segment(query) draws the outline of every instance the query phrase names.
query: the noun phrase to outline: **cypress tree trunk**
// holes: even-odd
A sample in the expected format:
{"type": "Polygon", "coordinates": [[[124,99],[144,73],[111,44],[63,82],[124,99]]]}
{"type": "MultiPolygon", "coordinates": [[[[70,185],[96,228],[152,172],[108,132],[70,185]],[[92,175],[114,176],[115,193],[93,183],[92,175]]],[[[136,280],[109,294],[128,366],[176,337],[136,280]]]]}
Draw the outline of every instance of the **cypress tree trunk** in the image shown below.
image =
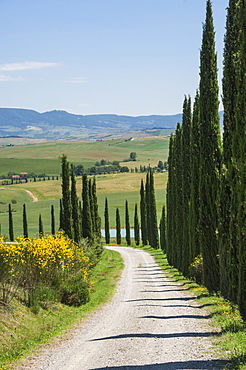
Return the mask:
{"type": "Polygon", "coordinates": [[[110,242],[110,235],[109,220],[108,205],[108,201],[106,197],[105,200],[105,208],[104,212],[105,226],[105,240],[108,245],[110,242]]]}
{"type": "Polygon", "coordinates": [[[200,58],[200,116],[201,120],[200,131],[200,144],[201,148],[199,186],[200,204],[200,238],[203,261],[203,278],[205,286],[211,291],[216,291],[220,288],[218,258],[218,241],[217,237],[218,223],[218,209],[219,195],[221,158],[220,143],[220,134],[219,130],[220,124],[218,109],[219,105],[218,98],[217,65],[217,57],[215,52],[214,31],[213,22],[211,1],[207,0],[206,19],[203,31],[203,37],[200,58]]]}
{"type": "Polygon", "coordinates": [[[165,206],[163,206],[162,209],[162,213],[160,223],[160,246],[164,254],[165,253],[167,252],[166,243],[166,219],[165,210],[165,206]]]}
{"type": "Polygon", "coordinates": [[[23,234],[24,238],[28,238],[28,227],[27,220],[26,207],[24,203],[23,205],[23,234]]]}
{"type": "Polygon", "coordinates": [[[134,222],[134,234],[135,244],[138,246],[140,243],[140,233],[139,226],[138,213],[137,204],[135,204],[134,222]]]}
{"type": "Polygon", "coordinates": [[[77,243],[79,242],[81,233],[80,232],[79,215],[78,204],[78,200],[76,186],[76,182],[74,172],[74,167],[75,166],[71,165],[71,205],[72,211],[71,209],[72,216],[73,236],[74,241],[77,243]]]}
{"type": "Polygon", "coordinates": [[[126,236],[126,241],[127,245],[131,245],[130,230],[129,214],[128,207],[128,203],[126,199],[125,208],[125,220],[126,236]]]}
{"type": "Polygon", "coordinates": [[[121,243],[121,228],[120,217],[119,210],[117,207],[116,212],[116,241],[119,246],[121,243]]]}
{"type": "Polygon", "coordinates": [[[142,243],[143,245],[147,245],[148,244],[147,231],[147,226],[146,203],[145,192],[144,187],[143,180],[141,180],[140,197],[140,205],[141,223],[141,231],[142,243]]]}
{"type": "Polygon", "coordinates": [[[71,214],[71,201],[70,197],[69,178],[69,163],[67,160],[67,156],[63,154],[62,159],[62,190],[63,220],[63,229],[66,235],[70,238],[72,238],[71,214]]]}
{"type": "Polygon", "coordinates": [[[14,241],[14,236],[13,223],[13,219],[11,205],[10,203],[8,208],[9,220],[9,237],[10,241],[14,241]]]}
{"type": "Polygon", "coordinates": [[[82,214],[82,234],[83,238],[87,238],[91,242],[93,239],[92,225],[91,216],[90,204],[89,197],[89,187],[86,173],[83,173],[82,178],[82,199],[83,203],[82,214]]]}
{"type": "Polygon", "coordinates": [[[39,214],[39,237],[43,237],[44,235],[44,231],[42,219],[41,214],[39,214]]]}
{"type": "Polygon", "coordinates": [[[55,206],[51,205],[51,231],[52,235],[55,235],[56,231],[55,233],[55,218],[54,207],[55,206]]]}

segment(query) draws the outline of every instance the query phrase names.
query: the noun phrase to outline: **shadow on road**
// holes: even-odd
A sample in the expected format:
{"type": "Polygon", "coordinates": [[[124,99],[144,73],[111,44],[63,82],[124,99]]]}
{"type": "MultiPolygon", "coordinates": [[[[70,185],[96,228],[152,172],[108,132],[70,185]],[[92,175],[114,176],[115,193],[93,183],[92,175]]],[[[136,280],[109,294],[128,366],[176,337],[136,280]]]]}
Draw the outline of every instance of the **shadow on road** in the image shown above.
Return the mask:
{"type": "Polygon", "coordinates": [[[139,365],[119,366],[110,366],[91,369],[92,370],[180,370],[184,369],[209,370],[216,370],[228,368],[229,364],[228,362],[219,360],[215,360],[211,361],[198,361],[176,362],[171,362],[156,364],[139,365]]]}

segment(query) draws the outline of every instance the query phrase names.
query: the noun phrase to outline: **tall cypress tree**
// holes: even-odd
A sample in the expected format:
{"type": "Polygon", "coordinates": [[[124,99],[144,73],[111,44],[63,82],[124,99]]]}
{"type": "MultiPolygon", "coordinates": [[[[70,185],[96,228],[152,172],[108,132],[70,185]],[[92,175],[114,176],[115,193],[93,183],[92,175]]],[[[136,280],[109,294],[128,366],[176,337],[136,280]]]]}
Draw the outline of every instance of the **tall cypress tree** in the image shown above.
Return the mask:
{"type": "Polygon", "coordinates": [[[66,235],[70,238],[72,238],[72,234],[71,215],[71,208],[70,189],[69,184],[70,180],[69,167],[69,163],[67,160],[67,156],[63,155],[61,159],[62,163],[62,193],[63,223],[63,228],[66,235]]]}
{"type": "Polygon", "coordinates": [[[190,169],[191,173],[190,178],[190,194],[189,217],[189,243],[190,249],[189,253],[190,257],[190,263],[194,262],[194,258],[201,254],[200,246],[199,219],[199,179],[200,154],[200,101],[199,103],[200,96],[197,90],[193,107],[193,111],[191,128],[190,145],[190,169]]]}
{"type": "Polygon", "coordinates": [[[211,291],[217,291],[220,286],[219,282],[218,249],[218,241],[217,237],[218,223],[218,208],[219,182],[221,162],[220,134],[219,130],[220,124],[218,109],[219,105],[218,96],[217,65],[217,56],[215,50],[215,37],[211,1],[207,0],[206,14],[206,18],[203,30],[202,46],[200,56],[200,146],[201,150],[200,163],[199,189],[200,201],[200,240],[203,259],[203,278],[205,286],[211,291]]]}
{"type": "Polygon", "coordinates": [[[10,241],[14,241],[14,236],[13,223],[13,219],[11,205],[10,203],[8,208],[9,222],[9,237],[10,241]]]}
{"type": "Polygon", "coordinates": [[[74,167],[75,166],[71,165],[71,210],[72,220],[73,234],[73,238],[76,243],[78,243],[80,239],[80,228],[79,219],[78,200],[76,186],[76,182],[74,172],[74,167]]]}
{"type": "Polygon", "coordinates": [[[137,204],[135,204],[134,221],[134,234],[135,244],[138,246],[140,243],[140,232],[138,216],[138,209],[137,204]]]}
{"type": "Polygon", "coordinates": [[[39,237],[43,237],[44,235],[44,231],[42,217],[40,213],[39,216],[39,237]]]}
{"type": "Polygon", "coordinates": [[[233,145],[233,158],[237,167],[238,172],[235,191],[237,195],[238,215],[237,225],[238,253],[239,262],[238,269],[239,273],[238,278],[239,282],[238,295],[238,302],[240,311],[243,318],[246,319],[246,239],[246,194],[246,140],[245,136],[246,130],[246,0],[241,0],[239,10],[239,26],[240,30],[239,39],[240,44],[239,57],[239,65],[240,69],[238,75],[238,99],[237,103],[238,107],[236,118],[235,145],[233,145]]]}
{"type": "Polygon", "coordinates": [[[147,224],[146,205],[146,201],[144,185],[143,180],[141,180],[140,197],[140,211],[141,219],[140,217],[141,227],[141,233],[142,243],[143,245],[147,245],[148,244],[147,231],[147,224]]]}
{"type": "Polygon", "coordinates": [[[183,217],[182,226],[182,230],[183,234],[182,239],[182,271],[185,276],[188,276],[190,262],[191,262],[190,252],[189,237],[189,211],[191,192],[191,161],[190,163],[191,155],[191,122],[192,118],[191,109],[191,100],[190,95],[188,98],[185,96],[183,107],[182,126],[181,152],[182,154],[181,160],[182,164],[182,219],[183,217]]]}
{"type": "Polygon", "coordinates": [[[119,246],[121,243],[121,226],[120,217],[119,210],[117,207],[116,212],[116,241],[119,246]]]}
{"type": "Polygon", "coordinates": [[[160,223],[160,246],[164,254],[165,253],[167,252],[167,248],[165,247],[167,246],[166,239],[166,219],[165,210],[165,206],[163,206],[162,209],[162,211],[160,223]]]}
{"type": "Polygon", "coordinates": [[[125,220],[126,236],[126,241],[127,245],[131,245],[130,230],[129,212],[128,207],[128,202],[126,199],[125,206],[125,220]]]}
{"type": "Polygon", "coordinates": [[[83,204],[82,209],[82,234],[83,238],[87,238],[91,242],[93,239],[93,234],[91,216],[90,204],[89,195],[89,187],[88,183],[87,174],[83,172],[82,179],[82,200],[83,204]]]}
{"type": "Polygon", "coordinates": [[[175,140],[173,132],[170,138],[169,145],[168,168],[169,166],[168,176],[166,196],[167,218],[167,257],[168,261],[172,266],[174,263],[174,255],[173,250],[174,252],[175,232],[174,228],[175,206],[175,200],[174,196],[175,192],[175,169],[174,162],[175,144],[175,140]]]}
{"type": "Polygon", "coordinates": [[[28,238],[28,225],[27,220],[26,207],[24,203],[23,205],[23,234],[24,238],[28,238]]]}
{"type": "Polygon", "coordinates": [[[59,230],[64,230],[64,218],[63,203],[61,198],[60,200],[60,205],[59,220],[59,230]]]}
{"type": "Polygon", "coordinates": [[[149,182],[149,203],[150,209],[151,229],[151,244],[152,248],[157,249],[159,248],[159,241],[158,228],[157,217],[156,202],[155,195],[154,182],[154,178],[153,171],[150,171],[149,182]]]}
{"type": "Polygon", "coordinates": [[[55,206],[51,205],[51,231],[52,235],[55,235],[55,216],[54,207],[55,206]]]}
{"type": "Polygon", "coordinates": [[[95,236],[96,234],[97,238],[101,238],[101,219],[99,215],[98,206],[97,196],[96,191],[96,181],[95,176],[94,176],[92,184],[92,193],[94,209],[95,228],[95,236]]]}
{"type": "Polygon", "coordinates": [[[110,235],[109,220],[108,203],[108,201],[106,197],[105,200],[105,208],[104,212],[105,228],[105,240],[108,245],[110,242],[110,235]]]}
{"type": "Polygon", "coordinates": [[[147,238],[150,245],[152,245],[152,239],[151,220],[151,211],[150,192],[150,185],[149,174],[149,170],[146,175],[145,192],[146,210],[146,221],[147,229],[146,227],[147,233],[147,238]]]}

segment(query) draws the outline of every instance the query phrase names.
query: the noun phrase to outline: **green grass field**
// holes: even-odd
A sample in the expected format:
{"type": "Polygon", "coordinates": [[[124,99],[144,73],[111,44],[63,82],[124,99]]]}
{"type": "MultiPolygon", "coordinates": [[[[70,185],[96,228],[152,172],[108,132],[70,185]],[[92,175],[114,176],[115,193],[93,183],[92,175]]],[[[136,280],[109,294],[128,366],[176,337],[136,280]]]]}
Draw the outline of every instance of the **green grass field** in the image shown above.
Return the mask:
{"type": "Polygon", "coordinates": [[[75,165],[81,164],[86,168],[94,166],[96,161],[103,159],[111,161],[117,160],[121,162],[125,159],[128,159],[131,152],[137,152],[137,162],[127,162],[128,167],[133,167],[143,165],[147,165],[156,166],[159,160],[167,161],[169,140],[167,137],[147,137],[145,138],[139,138],[129,141],[123,139],[93,142],[84,142],[80,141],[72,142],[55,142],[42,144],[28,145],[23,145],[10,147],[0,148],[0,156],[1,160],[0,171],[0,176],[6,176],[10,171],[18,173],[23,172],[41,174],[41,173],[50,174],[60,174],[61,171],[60,158],[63,154],[67,155],[69,161],[75,165]]]}
{"type": "MultiPolygon", "coordinates": [[[[127,162],[127,166],[138,167],[142,165],[157,165],[159,160],[166,161],[168,154],[168,138],[143,138],[130,141],[114,140],[99,142],[68,142],[9,147],[0,150],[1,158],[0,173],[12,172],[29,172],[26,166],[30,166],[30,172],[40,173],[43,172],[48,174],[44,167],[49,168],[49,174],[61,173],[60,156],[64,153],[68,156],[68,160],[72,163],[94,165],[96,160],[104,159],[113,161],[129,157],[130,151],[135,151],[137,155],[137,162],[127,162]]],[[[24,183],[20,184],[0,186],[0,216],[1,234],[8,237],[8,204],[12,203],[13,212],[14,232],[15,237],[23,234],[22,217],[23,204],[26,203],[29,237],[36,237],[38,232],[38,224],[39,214],[41,214],[44,226],[44,231],[48,234],[51,230],[51,223],[50,216],[51,204],[55,209],[56,228],[59,228],[59,200],[61,196],[61,183],[60,179],[24,183]],[[39,202],[34,202],[26,190],[30,191],[38,198],[39,202]]],[[[106,196],[108,200],[110,227],[115,227],[115,219],[116,207],[119,207],[122,228],[125,222],[125,201],[128,200],[131,226],[133,225],[134,209],[135,203],[139,203],[140,198],[139,193],[141,180],[147,178],[145,173],[131,173],[100,175],[96,176],[99,211],[102,221],[102,228],[104,224],[104,206],[106,196]]],[[[166,191],[167,173],[156,173],[155,178],[155,184],[158,218],[159,222],[162,207],[165,202],[166,191]]],[[[80,176],[76,179],[77,187],[77,194],[80,198],[82,187],[80,176]]]]}

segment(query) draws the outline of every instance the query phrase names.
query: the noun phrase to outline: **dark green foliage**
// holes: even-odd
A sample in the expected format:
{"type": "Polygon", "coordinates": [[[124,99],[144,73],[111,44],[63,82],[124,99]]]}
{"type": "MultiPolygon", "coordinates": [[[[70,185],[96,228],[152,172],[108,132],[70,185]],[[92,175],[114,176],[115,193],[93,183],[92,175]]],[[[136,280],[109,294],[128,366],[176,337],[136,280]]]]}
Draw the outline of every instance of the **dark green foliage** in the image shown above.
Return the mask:
{"type": "Polygon", "coordinates": [[[163,206],[162,211],[162,213],[160,223],[160,228],[159,226],[160,232],[160,246],[164,254],[165,253],[167,252],[166,243],[166,219],[165,210],[165,206],[163,206]]]}
{"type": "Polygon", "coordinates": [[[91,211],[90,206],[89,191],[89,187],[87,175],[86,173],[83,173],[82,180],[82,200],[83,204],[82,209],[82,234],[83,238],[88,238],[89,242],[93,240],[93,232],[92,228],[91,211]]]}
{"type": "Polygon", "coordinates": [[[76,182],[74,172],[74,167],[75,166],[71,165],[71,208],[72,222],[73,238],[76,243],[78,243],[80,239],[81,235],[80,230],[80,225],[79,220],[80,222],[79,215],[78,204],[78,200],[76,188],[76,182]]]}
{"type": "Polygon", "coordinates": [[[52,235],[55,235],[56,231],[55,230],[55,218],[54,207],[55,206],[51,205],[51,231],[52,235]]]}
{"type": "Polygon", "coordinates": [[[40,213],[39,218],[39,237],[45,236],[44,235],[44,231],[42,218],[40,213]]]}
{"type": "Polygon", "coordinates": [[[101,238],[101,219],[99,215],[98,206],[98,204],[96,192],[96,181],[95,176],[94,176],[92,184],[92,194],[94,210],[93,214],[94,220],[94,232],[97,238],[101,238]]]}
{"type": "Polygon", "coordinates": [[[153,171],[150,171],[149,184],[149,207],[150,211],[151,229],[151,238],[150,244],[154,249],[158,249],[159,247],[159,240],[158,229],[157,216],[156,203],[154,185],[154,178],[153,171]]]}
{"type": "Polygon", "coordinates": [[[200,224],[200,237],[201,249],[203,257],[203,277],[205,286],[211,291],[217,291],[220,286],[219,280],[218,251],[218,240],[217,236],[218,224],[218,210],[221,160],[220,133],[219,128],[220,124],[218,110],[219,105],[218,96],[217,65],[217,58],[215,50],[213,19],[211,1],[207,0],[206,18],[203,30],[202,46],[200,56],[200,147],[201,151],[200,160],[199,192],[200,200],[200,215],[199,220],[200,224]]]}
{"type": "Polygon", "coordinates": [[[140,243],[140,230],[138,216],[138,211],[137,204],[135,204],[134,221],[134,234],[135,244],[138,246],[140,243]]]}
{"type": "Polygon", "coordinates": [[[189,232],[189,211],[191,192],[191,123],[192,119],[191,108],[191,98],[185,96],[183,105],[182,128],[181,149],[181,153],[182,157],[180,159],[182,167],[182,227],[182,258],[181,267],[182,273],[187,277],[189,273],[189,266],[192,261],[190,257],[189,232]]]}
{"type": "Polygon", "coordinates": [[[189,217],[189,246],[190,262],[193,262],[195,258],[201,253],[200,247],[199,220],[199,176],[200,172],[199,168],[200,158],[200,111],[199,92],[197,91],[194,103],[193,110],[192,122],[191,126],[190,147],[190,194],[189,217]]]}
{"type": "Polygon", "coordinates": [[[77,274],[75,275],[71,275],[71,277],[70,278],[61,280],[59,288],[60,295],[61,297],[61,303],[63,303],[70,306],[80,306],[89,302],[89,287],[88,283],[84,281],[82,274],[77,274]]]}
{"type": "Polygon", "coordinates": [[[143,180],[141,180],[140,197],[140,206],[141,224],[141,231],[142,243],[143,245],[147,245],[148,244],[147,231],[147,222],[146,205],[146,201],[144,185],[143,180]]]}
{"type": "Polygon", "coordinates": [[[128,203],[126,199],[125,206],[125,220],[126,236],[126,241],[127,245],[131,245],[130,230],[130,223],[129,218],[128,203]]]}
{"type": "Polygon", "coordinates": [[[105,208],[104,212],[105,228],[105,240],[108,245],[110,242],[110,237],[109,220],[108,205],[108,201],[106,197],[105,200],[105,208]]]}
{"type": "Polygon", "coordinates": [[[117,207],[116,212],[116,241],[119,246],[121,243],[121,226],[120,217],[119,210],[117,207]]]}
{"type": "Polygon", "coordinates": [[[24,203],[23,205],[23,234],[24,238],[28,238],[28,225],[27,220],[26,207],[24,203]]]}
{"type": "Polygon", "coordinates": [[[63,203],[61,198],[60,200],[60,206],[59,219],[60,223],[59,228],[60,230],[64,230],[64,218],[63,203]]]}
{"type": "Polygon", "coordinates": [[[63,229],[66,235],[70,238],[72,238],[72,232],[71,213],[71,204],[70,191],[70,187],[69,183],[70,183],[69,163],[67,160],[67,156],[63,155],[61,159],[62,163],[62,192],[63,224],[63,229]]]}
{"type": "Polygon", "coordinates": [[[10,241],[14,241],[14,237],[13,222],[13,217],[12,212],[11,205],[10,203],[8,207],[9,223],[9,237],[10,241]]]}

